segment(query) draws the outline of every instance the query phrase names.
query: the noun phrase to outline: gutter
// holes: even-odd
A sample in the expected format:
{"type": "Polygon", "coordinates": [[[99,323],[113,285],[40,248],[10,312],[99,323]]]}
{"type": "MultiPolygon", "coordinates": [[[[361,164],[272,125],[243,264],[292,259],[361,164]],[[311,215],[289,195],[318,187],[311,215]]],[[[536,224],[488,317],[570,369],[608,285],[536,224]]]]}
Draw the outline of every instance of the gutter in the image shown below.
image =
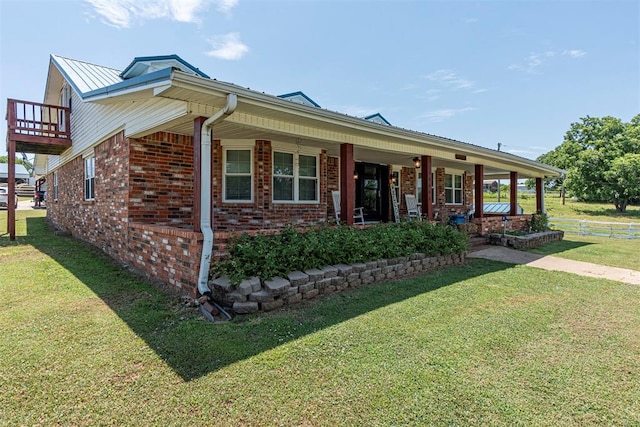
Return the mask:
{"type": "Polygon", "coordinates": [[[203,243],[198,281],[198,290],[201,295],[209,295],[211,291],[208,286],[208,277],[212,254],[213,244],[213,231],[211,225],[212,198],[211,175],[211,149],[212,141],[210,129],[218,122],[223,120],[234,112],[237,106],[237,96],[234,92],[227,94],[227,103],[223,109],[217,112],[205,121],[201,129],[201,173],[200,177],[201,181],[200,208],[200,225],[203,236],[203,243]]]}

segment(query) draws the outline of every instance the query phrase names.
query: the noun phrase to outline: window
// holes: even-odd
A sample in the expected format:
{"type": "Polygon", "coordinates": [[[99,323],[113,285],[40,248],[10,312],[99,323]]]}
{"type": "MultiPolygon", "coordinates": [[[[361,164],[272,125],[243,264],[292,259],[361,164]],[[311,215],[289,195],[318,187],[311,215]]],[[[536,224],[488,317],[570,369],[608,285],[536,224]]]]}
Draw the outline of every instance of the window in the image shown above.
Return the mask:
{"type": "Polygon", "coordinates": [[[445,203],[450,204],[462,204],[463,194],[463,182],[462,175],[449,174],[445,174],[445,203]]]}
{"type": "Polygon", "coordinates": [[[84,177],[85,186],[84,187],[85,200],[93,200],[95,197],[95,156],[91,156],[84,159],[85,170],[84,177]]]}
{"type": "MultiPolygon", "coordinates": [[[[421,172],[417,172],[416,193],[416,197],[420,205],[422,202],[422,179],[421,172]]],[[[432,190],[432,194],[431,201],[432,199],[432,204],[435,204],[435,179],[433,171],[431,174],[432,190]]]]}
{"type": "Polygon", "coordinates": [[[225,156],[224,193],[224,200],[229,201],[252,202],[252,190],[253,186],[252,173],[252,149],[225,149],[225,156]]]}
{"type": "Polygon", "coordinates": [[[58,173],[59,172],[55,171],[53,173],[53,200],[56,201],[58,200],[58,173]]]}
{"type": "Polygon", "coordinates": [[[315,202],[319,201],[318,178],[318,158],[316,156],[273,151],[273,200],[284,202],[288,201],[295,202],[315,202]]]}

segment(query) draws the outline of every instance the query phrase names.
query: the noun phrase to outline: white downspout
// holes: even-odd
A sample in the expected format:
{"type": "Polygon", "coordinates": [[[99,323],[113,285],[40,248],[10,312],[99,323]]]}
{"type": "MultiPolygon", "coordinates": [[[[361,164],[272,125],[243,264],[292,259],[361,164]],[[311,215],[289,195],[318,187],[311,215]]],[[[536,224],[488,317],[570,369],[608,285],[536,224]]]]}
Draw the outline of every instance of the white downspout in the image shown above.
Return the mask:
{"type": "Polygon", "coordinates": [[[208,278],[213,246],[213,231],[211,227],[211,209],[212,205],[211,196],[212,192],[211,183],[211,150],[212,142],[210,129],[216,123],[232,114],[235,110],[237,106],[237,96],[234,92],[227,95],[227,103],[223,109],[217,112],[206,120],[203,124],[201,130],[201,173],[200,177],[201,183],[200,208],[200,227],[203,234],[203,243],[198,281],[198,291],[203,295],[210,294],[210,290],[208,286],[208,278]]]}

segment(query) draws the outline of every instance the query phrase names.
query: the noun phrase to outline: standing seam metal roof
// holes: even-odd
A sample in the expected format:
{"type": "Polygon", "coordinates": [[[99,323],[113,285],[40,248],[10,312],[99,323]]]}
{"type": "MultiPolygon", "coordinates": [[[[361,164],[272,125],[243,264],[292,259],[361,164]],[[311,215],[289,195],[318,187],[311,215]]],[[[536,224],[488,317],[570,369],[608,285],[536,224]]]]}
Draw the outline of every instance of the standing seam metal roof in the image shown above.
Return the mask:
{"type": "Polygon", "coordinates": [[[116,84],[124,81],[120,76],[121,71],[111,68],[71,59],[52,54],[52,58],[60,70],[65,76],[70,83],[74,85],[76,90],[82,94],[116,84]]]}

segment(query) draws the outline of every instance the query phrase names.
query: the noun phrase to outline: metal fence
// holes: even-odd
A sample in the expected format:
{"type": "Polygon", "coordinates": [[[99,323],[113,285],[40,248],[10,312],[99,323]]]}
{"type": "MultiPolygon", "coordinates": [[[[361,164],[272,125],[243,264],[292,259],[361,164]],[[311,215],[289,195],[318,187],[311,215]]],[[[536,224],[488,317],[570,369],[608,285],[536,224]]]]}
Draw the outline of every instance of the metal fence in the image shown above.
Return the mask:
{"type": "Polygon", "coordinates": [[[567,233],[585,235],[599,236],[626,239],[640,239],[640,223],[607,222],[562,218],[549,218],[549,225],[552,230],[561,230],[567,233]]]}

